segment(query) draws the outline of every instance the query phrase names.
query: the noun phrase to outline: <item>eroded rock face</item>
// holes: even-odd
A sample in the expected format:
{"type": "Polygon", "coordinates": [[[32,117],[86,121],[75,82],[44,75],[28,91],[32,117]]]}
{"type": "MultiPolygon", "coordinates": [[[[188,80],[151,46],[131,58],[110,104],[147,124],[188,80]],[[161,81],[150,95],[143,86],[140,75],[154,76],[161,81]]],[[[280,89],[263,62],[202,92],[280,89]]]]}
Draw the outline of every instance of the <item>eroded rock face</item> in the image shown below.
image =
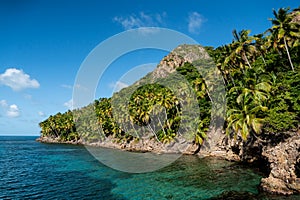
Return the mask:
{"type": "Polygon", "coordinates": [[[270,165],[271,171],[268,178],[262,178],[261,185],[262,189],[269,192],[279,194],[283,194],[288,195],[286,194],[300,193],[300,178],[296,174],[295,166],[300,157],[300,152],[299,154],[300,146],[300,130],[299,132],[285,141],[280,143],[274,147],[267,147],[263,149],[262,155],[268,158],[270,165]]]}
{"type": "Polygon", "coordinates": [[[262,143],[261,141],[255,140],[248,144],[244,142],[239,138],[236,140],[226,137],[223,140],[217,147],[209,152],[204,151],[200,151],[200,156],[217,156],[222,157],[228,160],[241,161],[255,166],[260,168],[261,172],[265,173],[268,177],[261,179],[261,186],[262,190],[271,193],[285,195],[289,195],[297,193],[300,193],[300,165],[299,167],[300,159],[300,131],[292,133],[288,138],[274,146],[270,145],[270,143],[262,143]]]}
{"type": "Polygon", "coordinates": [[[171,52],[171,53],[162,59],[155,70],[153,71],[152,76],[153,77],[152,79],[154,80],[158,78],[164,78],[173,73],[176,71],[176,68],[182,66],[186,61],[183,57],[171,52]]]}
{"type": "Polygon", "coordinates": [[[195,61],[200,59],[201,60],[211,60],[210,56],[208,54],[204,48],[198,45],[181,45],[176,48],[169,54],[162,59],[155,70],[153,71],[152,75],[152,79],[154,80],[158,78],[164,78],[168,76],[170,74],[175,72],[177,68],[183,66],[185,62],[193,63],[195,61]]]}

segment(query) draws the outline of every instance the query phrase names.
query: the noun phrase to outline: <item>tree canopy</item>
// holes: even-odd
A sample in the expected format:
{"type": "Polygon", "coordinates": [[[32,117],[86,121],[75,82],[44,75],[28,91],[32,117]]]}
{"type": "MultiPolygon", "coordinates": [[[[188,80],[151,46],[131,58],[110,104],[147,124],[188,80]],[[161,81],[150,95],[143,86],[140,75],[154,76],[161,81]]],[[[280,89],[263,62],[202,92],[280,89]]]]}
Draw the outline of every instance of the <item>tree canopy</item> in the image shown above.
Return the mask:
{"type": "MultiPolygon", "coordinates": [[[[233,39],[231,43],[216,48],[210,47],[205,47],[223,76],[226,89],[227,108],[224,129],[228,137],[241,138],[245,141],[255,138],[270,140],[287,131],[291,131],[299,128],[300,112],[300,60],[299,56],[300,50],[300,24],[293,19],[300,14],[298,9],[291,11],[287,8],[281,8],[277,11],[273,11],[274,17],[270,19],[271,27],[262,34],[250,35],[250,30],[233,31],[233,39]]],[[[83,108],[54,115],[39,124],[41,128],[41,135],[49,137],[58,138],[62,141],[85,139],[89,141],[97,140],[110,135],[116,141],[123,141],[127,142],[140,137],[136,127],[141,126],[149,129],[156,140],[167,143],[173,140],[183,119],[181,106],[176,95],[166,87],[153,83],[135,89],[128,104],[118,108],[122,113],[129,112],[129,114],[118,116],[118,120],[114,119],[111,98],[101,98],[83,108]],[[165,116],[163,121],[159,116],[156,121],[150,118],[154,115],[161,114],[165,116]],[[79,119],[72,116],[76,112],[86,117],[79,119]],[[83,134],[78,134],[78,128],[82,130],[83,134]],[[80,123],[80,128],[75,124],[80,123]]],[[[185,77],[192,87],[197,99],[199,107],[199,118],[195,119],[198,124],[197,132],[191,133],[194,142],[200,145],[206,138],[209,127],[211,107],[208,88],[204,78],[194,68],[191,63],[186,62],[182,65],[176,67],[176,71],[185,77]]],[[[171,74],[166,81],[175,82],[171,74]]],[[[117,94],[122,100],[122,90],[117,94]]]]}

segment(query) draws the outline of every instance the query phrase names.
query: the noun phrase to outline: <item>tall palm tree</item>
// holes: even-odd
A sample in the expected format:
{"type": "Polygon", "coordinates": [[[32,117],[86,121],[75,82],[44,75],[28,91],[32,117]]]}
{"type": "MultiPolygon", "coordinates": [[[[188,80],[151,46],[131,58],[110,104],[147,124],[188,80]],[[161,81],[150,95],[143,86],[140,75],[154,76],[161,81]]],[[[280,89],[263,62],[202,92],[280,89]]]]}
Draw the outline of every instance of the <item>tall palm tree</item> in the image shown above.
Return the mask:
{"type": "Polygon", "coordinates": [[[231,45],[224,45],[220,47],[219,47],[215,50],[216,52],[215,60],[218,68],[221,72],[223,75],[223,76],[227,83],[232,83],[232,85],[235,85],[234,78],[233,80],[232,74],[238,73],[237,72],[237,70],[238,68],[235,63],[235,60],[232,54],[232,50],[231,45]]]}
{"type": "Polygon", "coordinates": [[[255,47],[254,49],[253,42],[254,38],[250,36],[249,37],[250,30],[243,30],[239,32],[238,32],[235,30],[233,30],[234,42],[233,40],[232,46],[233,50],[232,52],[232,56],[240,55],[242,60],[246,61],[246,63],[251,69],[252,67],[249,60],[249,54],[254,53],[255,51],[255,47]]]}
{"type": "Polygon", "coordinates": [[[264,64],[266,67],[266,62],[264,56],[265,55],[267,50],[266,43],[266,38],[262,37],[265,35],[261,34],[258,34],[254,36],[255,41],[255,45],[254,43],[257,52],[259,53],[261,58],[262,58],[264,64]]]}
{"type": "Polygon", "coordinates": [[[269,29],[267,31],[271,33],[270,39],[274,47],[281,48],[280,44],[284,43],[283,44],[284,48],[287,54],[290,65],[293,71],[294,71],[294,66],[290,55],[288,41],[290,41],[291,45],[295,40],[295,38],[299,38],[299,32],[300,26],[298,23],[292,22],[292,15],[288,14],[289,8],[280,8],[277,13],[274,9],[273,12],[275,18],[271,18],[270,20],[271,20],[273,26],[269,29]]]}

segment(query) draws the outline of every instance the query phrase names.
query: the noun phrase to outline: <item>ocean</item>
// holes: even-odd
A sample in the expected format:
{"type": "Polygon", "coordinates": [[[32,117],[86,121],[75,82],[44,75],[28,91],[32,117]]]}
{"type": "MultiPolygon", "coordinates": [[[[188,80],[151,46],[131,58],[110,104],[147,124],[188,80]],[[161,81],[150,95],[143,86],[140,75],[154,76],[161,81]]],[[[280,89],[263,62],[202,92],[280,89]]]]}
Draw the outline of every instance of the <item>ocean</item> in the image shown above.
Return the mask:
{"type": "MultiPolygon", "coordinates": [[[[215,158],[200,158],[196,156],[182,156],[172,164],[168,166],[153,172],[136,174],[122,172],[109,168],[94,158],[84,146],[77,145],[57,144],[46,144],[35,142],[36,137],[28,137],[0,136],[0,199],[97,199],[114,200],[171,199],[243,199],[300,199],[300,196],[295,195],[288,197],[268,195],[260,192],[258,187],[262,174],[256,170],[243,165],[215,158]]],[[[115,150],[111,150],[112,157],[115,150]]]]}

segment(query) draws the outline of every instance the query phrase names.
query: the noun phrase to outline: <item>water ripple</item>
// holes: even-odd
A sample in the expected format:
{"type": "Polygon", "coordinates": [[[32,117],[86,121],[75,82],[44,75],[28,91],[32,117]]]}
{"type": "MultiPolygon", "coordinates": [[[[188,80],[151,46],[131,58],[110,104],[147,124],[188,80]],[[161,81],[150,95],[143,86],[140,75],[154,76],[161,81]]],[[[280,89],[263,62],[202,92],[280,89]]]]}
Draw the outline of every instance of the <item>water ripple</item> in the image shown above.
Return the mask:
{"type": "MultiPolygon", "coordinates": [[[[79,146],[52,144],[42,144],[34,141],[35,137],[0,137],[0,199],[103,199],[107,200],[136,199],[207,199],[211,198],[218,199],[223,199],[222,195],[243,195],[243,196],[267,199],[281,199],[286,198],[271,197],[260,194],[257,188],[261,176],[252,170],[226,161],[215,159],[200,159],[194,156],[184,156],[171,165],[156,172],[141,174],[131,174],[119,172],[106,167],[93,158],[84,147],[79,146]]],[[[293,196],[289,199],[298,198],[300,196],[293,196]]]]}

